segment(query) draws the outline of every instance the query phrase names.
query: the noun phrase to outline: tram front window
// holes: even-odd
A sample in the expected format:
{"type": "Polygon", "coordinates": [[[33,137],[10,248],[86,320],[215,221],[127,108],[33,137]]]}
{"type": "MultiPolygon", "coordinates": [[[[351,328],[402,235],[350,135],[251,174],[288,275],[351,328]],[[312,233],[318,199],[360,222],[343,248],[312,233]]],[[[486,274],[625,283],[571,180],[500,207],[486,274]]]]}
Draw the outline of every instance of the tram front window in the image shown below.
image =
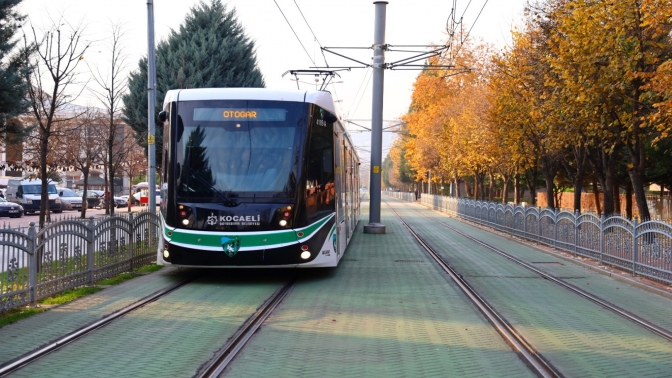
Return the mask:
{"type": "Polygon", "coordinates": [[[265,197],[290,198],[295,196],[297,141],[301,132],[301,126],[306,123],[307,108],[305,104],[295,103],[260,101],[189,101],[178,105],[177,161],[180,172],[177,181],[177,196],[183,198],[196,198],[200,201],[220,201],[224,199],[237,202],[260,199],[265,197]]]}

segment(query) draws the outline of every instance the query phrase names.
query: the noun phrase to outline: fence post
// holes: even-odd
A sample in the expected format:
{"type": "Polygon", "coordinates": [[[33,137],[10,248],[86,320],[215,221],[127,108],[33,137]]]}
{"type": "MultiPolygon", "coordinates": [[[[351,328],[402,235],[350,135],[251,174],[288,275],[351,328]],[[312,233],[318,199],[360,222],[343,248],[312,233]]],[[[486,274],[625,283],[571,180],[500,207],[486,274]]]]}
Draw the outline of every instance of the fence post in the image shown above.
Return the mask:
{"type": "Polygon", "coordinates": [[[537,223],[538,223],[536,239],[537,243],[540,243],[542,230],[541,223],[541,208],[539,207],[537,207],[537,223]]]}
{"type": "Polygon", "coordinates": [[[28,232],[28,243],[27,248],[30,255],[29,272],[29,288],[30,302],[32,306],[36,306],[36,297],[37,275],[37,269],[38,265],[36,249],[35,247],[36,243],[36,237],[35,222],[30,222],[28,232]]]}
{"type": "Polygon", "coordinates": [[[574,250],[575,258],[579,257],[578,256],[579,232],[578,218],[580,217],[580,214],[578,209],[576,209],[574,215],[574,222],[573,222],[575,226],[574,250]]]}
{"type": "Polygon", "coordinates": [[[133,215],[132,211],[129,215],[128,219],[131,225],[129,229],[129,252],[130,266],[130,270],[133,271],[134,269],[134,249],[135,243],[133,231],[135,228],[133,215]]]}
{"type": "Polygon", "coordinates": [[[635,216],[633,222],[634,226],[633,233],[633,257],[632,264],[633,262],[632,271],[632,276],[636,276],[637,255],[638,251],[638,240],[637,242],[638,236],[637,230],[638,222],[638,216],[635,216]]]}
{"type": "MultiPolygon", "coordinates": [[[[523,215],[523,238],[528,240],[526,228],[527,210],[523,207],[521,207],[521,208],[523,215]]],[[[514,221],[515,223],[515,218],[514,221]]]]}
{"type": "Polygon", "coordinates": [[[94,235],[95,228],[94,221],[94,217],[90,215],[87,228],[88,237],[87,238],[87,280],[89,285],[93,284],[94,276],[93,272],[94,268],[94,246],[95,242],[94,235]]]}
{"type": "Polygon", "coordinates": [[[558,231],[558,216],[559,210],[560,209],[556,208],[554,210],[554,241],[553,248],[556,249],[557,249],[558,231]]]}
{"type": "Polygon", "coordinates": [[[601,214],[600,223],[600,256],[599,265],[603,265],[603,256],[605,252],[605,248],[604,235],[605,229],[604,225],[605,221],[605,217],[604,213],[601,214]]]}

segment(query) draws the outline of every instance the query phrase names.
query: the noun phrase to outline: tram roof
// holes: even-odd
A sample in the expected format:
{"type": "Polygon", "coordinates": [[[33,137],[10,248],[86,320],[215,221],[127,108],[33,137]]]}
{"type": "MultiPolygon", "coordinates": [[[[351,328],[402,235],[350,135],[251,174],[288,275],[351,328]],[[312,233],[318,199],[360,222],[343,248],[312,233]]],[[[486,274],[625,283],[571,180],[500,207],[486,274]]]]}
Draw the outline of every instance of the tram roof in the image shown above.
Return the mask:
{"type": "Polygon", "coordinates": [[[262,88],[201,88],[199,89],[185,89],[171,90],[166,93],[164,100],[164,105],[169,102],[180,101],[215,100],[259,100],[278,101],[305,102],[315,104],[336,114],[331,93],[324,91],[298,90],[277,90],[262,88]]]}

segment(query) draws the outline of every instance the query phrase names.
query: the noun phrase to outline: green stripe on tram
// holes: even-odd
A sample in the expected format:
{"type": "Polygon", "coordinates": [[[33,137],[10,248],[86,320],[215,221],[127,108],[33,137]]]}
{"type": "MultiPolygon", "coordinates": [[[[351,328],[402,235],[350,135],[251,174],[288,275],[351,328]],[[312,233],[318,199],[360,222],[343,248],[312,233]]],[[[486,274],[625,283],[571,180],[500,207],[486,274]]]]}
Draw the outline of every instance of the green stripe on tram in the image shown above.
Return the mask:
{"type": "Polygon", "coordinates": [[[297,243],[299,239],[304,239],[323,226],[333,215],[333,213],[304,228],[281,231],[271,231],[263,233],[257,232],[210,232],[204,231],[196,233],[192,232],[186,232],[186,230],[175,229],[164,225],[164,237],[171,242],[176,243],[209,247],[217,247],[221,248],[222,243],[221,237],[237,237],[240,241],[241,249],[261,247],[267,247],[273,245],[291,244],[297,243]],[[298,237],[297,232],[304,232],[304,237],[298,237]]]}

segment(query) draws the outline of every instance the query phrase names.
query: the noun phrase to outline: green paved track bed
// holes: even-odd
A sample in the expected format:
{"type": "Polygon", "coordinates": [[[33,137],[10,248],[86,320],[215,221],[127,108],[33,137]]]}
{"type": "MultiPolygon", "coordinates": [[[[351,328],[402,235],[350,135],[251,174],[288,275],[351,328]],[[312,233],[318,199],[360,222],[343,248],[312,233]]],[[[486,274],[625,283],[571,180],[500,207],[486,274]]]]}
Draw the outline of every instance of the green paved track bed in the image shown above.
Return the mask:
{"type": "MultiPolygon", "coordinates": [[[[419,215],[417,205],[390,202],[429,243],[442,253],[457,272],[462,274],[470,285],[480,294],[504,317],[546,358],[564,375],[574,377],[592,376],[627,377],[669,377],[672,370],[672,343],[549,281],[539,278],[532,278],[527,274],[519,274],[522,267],[446,228],[433,219],[419,215]]],[[[574,277],[589,273],[586,269],[575,267],[564,269],[560,266],[552,269],[554,275],[574,277]]],[[[517,247],[494,241],[487,242],[509,253],[517,247]]],[[[483,231],[474,228],[469,234],[481,239],[483,231]]],[[[540,261],[540,251],[530,259],[540,261]]],[[[553,261],[544,257],[541,261],[553,261]]]]}
{"type": "Polygon", "coordinates": [[[176,269],[163,269],[152,274],[143,276],[116,286],[109,287],[100,292],[54,308],[48,311],[6,326],[0,329],[0,364],[7,362],[44,344],[84,326],[137,301],[157,291],[180,281],[184,278],[184,274],[179,273],[176,269]]]}
{"type": "MultiPolygon", "coordinates": [[[[643,318],[647,319],[667,329],[672,331],[672,301],[668,298],[615,279],[606,275],[544,252],[511,238],[505,237],[492,233],[450,217],[443,213],[432,211],[424,214],[437,218],[450,225],[489,244],[505,251],[547,273],[563,279],[587,292],[598,296],[612,303],[643,318]],[[533,264],[536,262],[554,263],[556,264],[533,264]]],[[[414,205],[416,209],[423,209],[419,206],[414,205]]]]}
{"type": "Polygon", "coordinates": [[[434,265],[393,215],[384,208],[382,213],[387,235],[362,234],[362,220],[339,268],[310,272],[309,276],[301,281],[236,359],[225,375],[229,377],[426,377],[445,376],[474,377],[516,377],[533,376],[529,370],[474,306],[470,304],[452,281],[434,265]]]}
{"type": "MultiPolygon", "coordinates": [[[[35,362],[16,372],[12,377],[135,377],[189,377],[195,375],[201,365],[209,360],[226,341],[245,321],[281,284],[281,280],[253,278],[226,281],[222,278],[206,277],[182,287],[155,302],[149,304],[35,362]]],[[[251,276],[257,270],[248,270],[251,276]]]]}

